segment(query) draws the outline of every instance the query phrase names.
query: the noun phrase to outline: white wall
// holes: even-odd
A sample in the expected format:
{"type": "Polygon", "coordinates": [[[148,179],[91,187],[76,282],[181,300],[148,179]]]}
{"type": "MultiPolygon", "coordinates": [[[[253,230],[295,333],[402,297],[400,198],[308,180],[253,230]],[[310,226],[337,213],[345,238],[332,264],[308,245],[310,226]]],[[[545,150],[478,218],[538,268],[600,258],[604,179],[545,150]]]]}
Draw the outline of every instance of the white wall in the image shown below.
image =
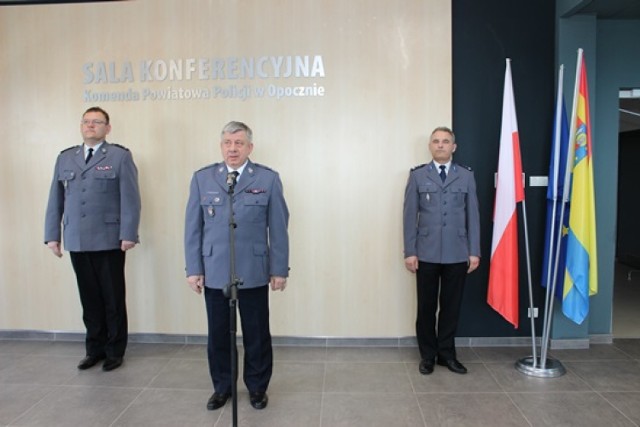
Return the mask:
{"type": "Polygon", "coordinates": [[[84,109],[98,104],[111,114],[113,130],[108,140],[130,147],[139,168],[143,207],[140,245],[127,255],[128,302],[131,332],[205,334],[206,320],[203,300],[187,288],[184,272],[182,233],[188,184],[194,170],[220,159],[217,140],[222,126],[229,120],[242,120],[254,129],[255,148],[251,159],[280,171],[291,214],[291,276],[285,293],[271,293],[272,334],[282,336],[392,337],[414,335],[414,279],[403,267],[401,217],[404,186],[411,166],[429,161],[426,140],[433,127],[451,123],[451,2],[439,0],[281,0],[221,1],[138,0],[130,2],[0,7],[0,142],[4,146],[0,160],[0,329],[83,331],[79,299],[68,254],[59,261],[43,245],[43,218],[55,157],[59,151],[80,143],[79,120],[84,109]],[[141,81],[140,64],[146,60],[183,61],[189,58],[250,58],[321,55],[325,76],[246,78],[201,80],[195,77],[168,81],[141,81]],[[177,100],[94,101],[85,99],[86,93],[132,92],[224,88],[249,86],[255,95],[248,99],[224,98],[177,100]],[[323,86],[325,96],[280,98],[268,96],[269,87],[323,86]],[[92,83],[101,62],[114,63],[117,79],[134,81],[92,83]],[[267,96],[255,97],[258,88],[265,88],[267,96]],[[131,75],[122,72],[127,62],[132,65],[131,75]],[[82,68],[91,62],[91,77],[82,68]]]}

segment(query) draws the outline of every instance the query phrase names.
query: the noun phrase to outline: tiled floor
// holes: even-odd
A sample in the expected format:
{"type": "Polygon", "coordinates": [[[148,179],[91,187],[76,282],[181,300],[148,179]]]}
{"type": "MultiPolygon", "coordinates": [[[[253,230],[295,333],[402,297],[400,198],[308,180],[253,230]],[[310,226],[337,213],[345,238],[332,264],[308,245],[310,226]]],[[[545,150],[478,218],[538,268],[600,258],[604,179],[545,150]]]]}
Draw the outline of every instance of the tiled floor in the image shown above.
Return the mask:
{"type": "MultiPolygon", "coordinates": [[[[239,380],[238,426],[317,427],[488,426],[492,427],[513,426],[640,426],[640,338],[640,271],[617,263],[615,274],[613,317],[614,344],[593,346],[585,350],[552,350],[550,356],[560,361],[568,371],[563,377],[549,379],[525,376],[514,368],[514,362],[530,354],[530,349],[518,347],[463,347],[458,349],[460,359],[469,369],[469,374],[460,376],[437,366],[433,375],[423,376],[418,373],[418,353],[416,348],[276,347],[274,373],[269,391],[270,401],[266,410],[257,411],[250,407],[246,390],[239,380]]],[[[212,389],[208,373],[205,346],[199,345],[130,343],[123,367],[107,374],[98,367],[79,372],[75,367],[85,351],[81,342],[0,340],[0,426],[180,426],[232,426],[232,401],[219,411],[207,411],[205,406],[212,389]]]]}
{"type": "MultiPolygon", "coordinates": [[[[239,381],[238,426],[318,427],[477,426],[640,426],[640,340],[620,339],[609,345],[593,345],[587,350],[559,350],[551,352],[568,370],[564,376],[551,379],[528,377],[514,369],[514,361],[528,355],[528,349],[512,347],[459,348],[459,358],[469,369],[468,375],[458,375],[438,366],[431,376],[421,376],[418,371],[418,357],[416,348],[275,347],[275,372],[269,391],[269,406],[261,412],[250,407],[245,387],[239,381]]],[[[130,343],[123,367],[107,374],[97,366],[87,371],[78,371],[75,366],[84,353],[83,344],[77,342],[0,340],[0,426],[231,426],[232,401],[219,411],[207,411],[205,406],[211,390],[204,345],[130,343]]]]}

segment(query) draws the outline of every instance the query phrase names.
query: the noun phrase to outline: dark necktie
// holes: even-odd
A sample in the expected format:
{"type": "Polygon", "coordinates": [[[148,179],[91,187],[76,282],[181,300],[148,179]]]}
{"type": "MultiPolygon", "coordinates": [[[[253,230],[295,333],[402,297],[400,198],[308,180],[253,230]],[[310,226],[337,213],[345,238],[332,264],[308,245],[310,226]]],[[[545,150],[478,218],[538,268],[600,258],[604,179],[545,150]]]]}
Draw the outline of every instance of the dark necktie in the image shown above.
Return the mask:
{"type": "Polygon", "coordinates": [[[89,148],[88,150],[88,154],[85,160],[85,163],[88,163],[91,159],[93,155],[93,148],[89,148]]]}
{"type": "Polygon", "coordinates": [[[443,184],[446,178],[446,171],[445,173],[446,166],[444,165],[440,165],[439,168],[440,168],[440,172],[439,174],[443,184]]]}
{"type": "Polygon", "coordinates": [[[232,171],[227,174],[227,184],[229,187],[230,188],[234,188],[237,182],[237,178],[239,174],[239,172],[237,171],[232,171]]]}

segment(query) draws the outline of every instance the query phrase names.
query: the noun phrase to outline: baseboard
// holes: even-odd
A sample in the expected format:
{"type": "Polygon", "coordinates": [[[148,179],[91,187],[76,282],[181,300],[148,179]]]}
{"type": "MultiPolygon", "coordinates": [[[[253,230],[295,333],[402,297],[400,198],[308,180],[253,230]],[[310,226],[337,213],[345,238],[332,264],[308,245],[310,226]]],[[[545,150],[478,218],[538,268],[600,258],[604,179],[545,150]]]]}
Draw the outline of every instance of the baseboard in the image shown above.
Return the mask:
{"type": "MultiPolygon", "coordinates": [[[[416,337],[307,337],[275,336],[272,339],[275,346],[337,347],[417,347],[416,337]]],[[[18,330],[0,330],[0,339],[7,340],[65,341],[80,342],[84,341],[85,333],[61,331],[18,330]]],[[[164,334],[153,333],[129,333],[129,343],[197,344],[207,344],[207,335],[164,334]]],[[[455,346],[462,347],[528,347],[532,345],[531,337],[457,337],[455,346]]],[[[614,341],[612,335],[593,335],[588,338],[580,339],[566,339],[550,340],[550,349],[586,349],[592,344],[610,344],[614,341]]],[[[540,346],[540,338],[536,337],[536,345],[540,346]]]]}

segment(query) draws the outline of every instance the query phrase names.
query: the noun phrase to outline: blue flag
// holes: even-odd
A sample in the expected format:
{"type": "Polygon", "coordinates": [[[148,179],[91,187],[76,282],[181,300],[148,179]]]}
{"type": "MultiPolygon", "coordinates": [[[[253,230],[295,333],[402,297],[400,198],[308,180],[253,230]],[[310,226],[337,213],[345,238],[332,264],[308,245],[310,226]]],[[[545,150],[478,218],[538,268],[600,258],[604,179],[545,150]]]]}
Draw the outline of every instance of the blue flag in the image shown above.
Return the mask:
{"type": "Polygon", "coordinates": [[[553,284],[555,271],[555,295],[562,300],[566,258],[567,235],[569,220],[569,189],[565,189],[565,179],[569,138],[569,131],[567,114],[562,92],[562,83],[560,79],[559,83],[555,114],[548,180],[546,229],[545,236],[542,277],[541,286],[546,287],[553,284]],[[564,220],[560,221],[563,215],[564,220]]]}

